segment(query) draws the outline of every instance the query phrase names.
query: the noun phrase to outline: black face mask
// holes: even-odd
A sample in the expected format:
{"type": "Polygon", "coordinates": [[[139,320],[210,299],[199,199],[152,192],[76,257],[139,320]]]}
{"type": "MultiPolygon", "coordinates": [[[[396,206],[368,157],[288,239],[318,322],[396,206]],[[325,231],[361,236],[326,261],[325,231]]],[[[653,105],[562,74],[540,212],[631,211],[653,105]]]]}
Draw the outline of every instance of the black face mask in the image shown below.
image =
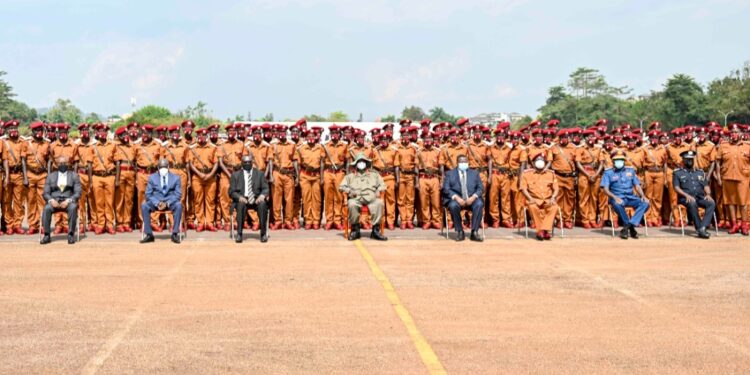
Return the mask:
{"type": "Polygon", "coordinates": [[[694,165],[694,160],[692,159],[685,159],[683,162],[684,165],[686,169],[692,169],[694,165]]]}
{"type": "Polygon", "coordinates": [[[67,172],[68,168],[68,165],[66,164],[60,164],[58,167],[58,171],[63,173],[67,172]]]}
{"type": "Polygon", "coordinates": [[[250,171],[252,168],[252,163],[242,163],[242,168],[246,171],[250,171]]]}

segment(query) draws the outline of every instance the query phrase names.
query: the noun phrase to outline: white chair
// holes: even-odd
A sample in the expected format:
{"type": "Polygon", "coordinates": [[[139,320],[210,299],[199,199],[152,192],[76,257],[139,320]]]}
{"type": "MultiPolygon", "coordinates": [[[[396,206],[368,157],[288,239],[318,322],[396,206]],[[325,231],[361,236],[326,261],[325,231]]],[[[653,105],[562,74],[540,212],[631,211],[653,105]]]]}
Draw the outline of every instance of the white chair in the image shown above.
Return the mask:
{"type": "MultiPolygon", "coordinates": [[[[528,238],[529,229],[528,222],[529,222],[527,212],[527,207],[524,207],[522,214],[524,218],[524,222],[525,238],[528,238]]],[[[558,218],[559,228],[561,232],[560,235],[561,238],[564,238],[564,227],[561,209],[558,205],[558,218]]],[[[555,226],[553,225],[552,232],[553,236],[555,231],[555,226]]],[[[521,228],[519,227],[516,232],[520,232],[521,228]]]]}
{"type": "MultiPolygon", "coordinates": [[[[171,229],[173,225],[174,219],[174,215],[172,211],[168,210],[156,210],[152,212],[157,212],[160,216],[162,214],[166,215],[167,223],[166,228],[171,234],[171,229]]],[[[179,225],[180,229],[178,235],[181,243],[187,236],[187,229],[186,225],[184,221],[184,210],[182,218],[181,216],[181,221],[179,225]]],[[[145,225],[141,225],[140,231],[141,235],[141,240],[145,239],[145,234],[144,229],[145,225]]]]}
{"type": "MultiPolygon", "coordinates": [[[[76,242],[79,242],[81,237],[80,234],[80,228],[81,215],[77,215],[76,222],[74,232],[76,236],[76,242]]],[[[39,226],[39,241],[41,241],[44,235],[42,223],[43,220],[40,217],[39,226]]],[[[85,231],[85,229],[87,225],[88,224],[84,223],[84,238],[86,238],[85,231]]],[[[59,212],[63,212],[66,217],[67,217],[67,212],[61,211],[56,211],[59,212]]],[[[52,233],[50,233],[50,236],[52,236],[52,233]]],[[[53,214],[55,213],[57,212],[53,212],[53,214]]],[[[84,212],[86,212],[85,209],[84,212]]]]}
{"type": "MultiPolygon", "coordinates": [[[[230,205],[229,217],[230,225],[230,239],[235,240],[235,229],[236,219],[234,219],[233,214],[236,209],[235,207],[236,205],[233,201],[230,205]]],[[[265,232],[269,239],[270,238],[269,225],[271,209],[269,207],[266,214],[266,219],[265,232]]]]}
{"type": "MultiPolygon", "coordinates": [[[[719,233],[718,223],[716,213],[714,210],[713,217],[714,225],[716,234],[718,237],[719,233]]],[[[685,236],[685,220],[680,220],[681,236],[685,236]]],[[[680,204],[678,204],[678,213],[681,218],[685,216],[683,212],[683,206],[680,204]]],[[[674,228],[673,227],[674,219],[673,215],[670,215],[670,229],[674,228]]]]}
{"type": "MultiPolygon", "coordinates": [[[[442,210],[442,226],[440,234],[445,236],[446,239],[449,239],[449,235],[450,229],[448,228],[448,224],[447,220],[449,213],[447,207],[443,207],[442,210]]],[[[483,222],[480,226],[481,230],[482,240],[486,239],[485,232],[485,226],[483,222]]],[[[454,227],[453,232],[456,232],[454,227]]],[[[463,215],[463,211],[462,209],[462,213],[463,215]]],[[[463,225],[463,223],[460,224],[463,225]]]]}
{"type": "MultiPolygon", "coordinates": [[[[612,237],[615,237],[615,221],[620,219],[614,217],[611,205],[608,205],[608,209],[611,227],[611,231],[612,237]]],[[[648,230],[648,225],[647,220],[643,219],[644,227],[644,232],[645,236],[649,237],[648,230]]]]}

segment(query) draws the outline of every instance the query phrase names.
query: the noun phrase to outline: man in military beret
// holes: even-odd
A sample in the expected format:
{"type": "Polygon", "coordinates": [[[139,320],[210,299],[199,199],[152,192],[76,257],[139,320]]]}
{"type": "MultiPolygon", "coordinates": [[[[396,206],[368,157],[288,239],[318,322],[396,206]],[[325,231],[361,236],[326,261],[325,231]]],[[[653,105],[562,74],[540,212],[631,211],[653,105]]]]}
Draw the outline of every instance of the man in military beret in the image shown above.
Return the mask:
{"type": "Polygon", "coordinates": [[[673,174],[673,185],[678,195],[678,202],[687,208],[688,214],[694,224],[699,237],[707,240],[710,236],[706,229],[710,224],[716,206],[714,201],[710,195],[710,191],[709,181],[704,171],[696,168],[694,162],[697,154],[695,151],[689,150],[680,154],[683,161],[683,168],[676,169],[673,174]],[[705,211],[702,218],[699,216],[698,207],[702,207],[705,211]]]}
{"type": "Polygon", "coordinates": [[[372,227],[371,238],[382,241],[386,241],[387,237],[383,236],[380,230],[380,225],[383,215],[383,209],[384,205],[382,201],[379,197],[380,193],[386,190],[386,186],[384,181],[380,174],[370,169],[372,162],[363,153],[359,153],[354,159],[355,171],[346,175],[340,185],[338,189],[348,195],[348,219],[352,229],[348,239],[355,240],[360,238],[360,229],[359,218],[362,206],[367,206],[372,216],[372,227]]]}
{"type": "Polygon", "coordinates": [[[645,213],[649,207],[649,201],[645,196],[635,169],[625,166],[626,154],[621,150],[616,150],[610,155],[614,166],[605,171],[600,184],[604,192],[609,198],[609,203],[617,215],[622,226],[620,237],[623,239],[631,238],[638,239],[638,234],[635,228],[641,221],[645,213]],[[631,207],[635,209],[635,213],[629,218],[625,210],[626,207],[631,207]]]}

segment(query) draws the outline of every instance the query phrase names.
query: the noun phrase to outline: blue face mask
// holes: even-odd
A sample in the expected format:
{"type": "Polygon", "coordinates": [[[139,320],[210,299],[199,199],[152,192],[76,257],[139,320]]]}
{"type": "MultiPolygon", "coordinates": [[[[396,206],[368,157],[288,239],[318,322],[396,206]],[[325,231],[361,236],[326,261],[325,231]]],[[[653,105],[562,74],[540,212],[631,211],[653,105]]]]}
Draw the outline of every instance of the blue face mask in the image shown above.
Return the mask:
{"type": "Polygon", "coordinates": [[[625,165],[625,161],[620,159],[618,159],[613,162],[615,169],[622,169],[625,165]]]}
{"type": "Polygon", "coordinates": [[[458,163],[458,169],[462,171],[466,171],[469,167],[469,164],[467,163],[458,163]]]}

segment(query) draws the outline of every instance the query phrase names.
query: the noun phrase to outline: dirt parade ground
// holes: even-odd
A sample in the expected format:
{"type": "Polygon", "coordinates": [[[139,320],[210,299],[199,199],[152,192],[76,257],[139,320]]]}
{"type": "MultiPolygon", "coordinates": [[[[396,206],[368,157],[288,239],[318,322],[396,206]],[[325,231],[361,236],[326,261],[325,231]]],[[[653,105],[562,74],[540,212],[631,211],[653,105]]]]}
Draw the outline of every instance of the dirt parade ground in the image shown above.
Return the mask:
{"type": "Polygon", "coordinates": [[[697,240],[690,229],[683,238],[678,231],[662,229],[638,240],[611,238],[608,232],[576,230],[547,242],[538,242],[512,230],[488,230],[485,243],[457,242],[440,237],[436,231],[390,231],[388,242],[346,241],[335,231],[273,231],[269,243],[260,244],[254,231],[241,246],[230,241],[225,232],[192,234],[179,246],[161,234],[153,244],[139,245],[138,234],[91,236],[70,247],[61,235],[42,248],[34,236],[3,236],[0,245],[0,374],[48,373],[119,374],[171,373],[186,374],[235,373],[373,374],[622,373],[683,374],[687,373],[750,374],[750,243],[746,237],[722,234],[709,240],[697,240]]]}

